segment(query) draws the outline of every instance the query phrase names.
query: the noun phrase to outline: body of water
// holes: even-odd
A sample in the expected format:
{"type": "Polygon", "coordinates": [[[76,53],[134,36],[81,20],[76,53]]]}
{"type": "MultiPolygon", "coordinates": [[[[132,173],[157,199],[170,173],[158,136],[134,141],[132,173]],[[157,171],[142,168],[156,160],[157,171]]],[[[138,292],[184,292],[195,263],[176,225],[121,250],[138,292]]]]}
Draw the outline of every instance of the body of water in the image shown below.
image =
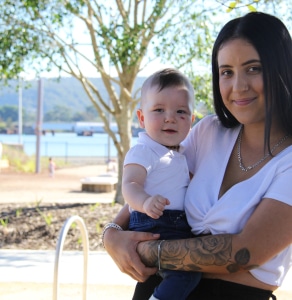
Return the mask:
{"type": "MultiPolygon", "coordinates": [[[[75,133],[57,133],[53,134],[49,133],[40,137],[40,156],[65,157],[117,157],[117,152],[111,140],[108,144],[109,139],[107,134],[94,134],[91,136],[79,136],[75,133]]],[[[36,136],[34,135],[24,135],[20,136],[16,134],[12,135],[0,134],[0,142],[4,144],[22,144],[24,151],[27,155],[35,155],[37,147],[36,136]]],[[[133,137],[132,144],[136,143],[137,138],[133,137]]]]}

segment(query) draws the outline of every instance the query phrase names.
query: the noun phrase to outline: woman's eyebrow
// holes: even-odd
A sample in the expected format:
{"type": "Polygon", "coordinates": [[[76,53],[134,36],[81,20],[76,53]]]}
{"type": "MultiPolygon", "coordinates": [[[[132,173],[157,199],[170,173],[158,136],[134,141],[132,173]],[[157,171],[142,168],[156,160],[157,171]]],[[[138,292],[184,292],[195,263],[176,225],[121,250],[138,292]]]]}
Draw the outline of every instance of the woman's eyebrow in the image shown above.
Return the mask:
{"type": "Polygon", "coordinates": [[[258,59],[253,59],[249,60],[245,62],[241,65],[244,65],[242,66],[254,63],[260,63],[262,62],[258,59]]]}
{"type": "MultiPolygon", "coordinates": [[[[252,59],[250,60],[249,60],[243,63],[242,66],[243,66],[254,63],[260,63],[262,62],[258,59],[252,59]]],[[[232,66],[227,64],[223,64],[218,66],[220,67],[218,68],[232,68],[232,66]]]]}

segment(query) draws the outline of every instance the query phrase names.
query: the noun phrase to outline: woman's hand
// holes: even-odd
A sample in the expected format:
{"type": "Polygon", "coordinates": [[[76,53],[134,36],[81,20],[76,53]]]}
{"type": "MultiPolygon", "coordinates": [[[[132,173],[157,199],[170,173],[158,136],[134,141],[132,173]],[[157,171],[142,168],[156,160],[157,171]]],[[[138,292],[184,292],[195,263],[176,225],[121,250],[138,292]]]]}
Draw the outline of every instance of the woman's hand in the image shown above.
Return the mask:
{"type": "Polygon", "coordinates": [[[146,280],[149,276],[154,274],[157,272],[157,268],[151,268],[147,267],[142,263],[140,258],[136,250],[139,242],[143,241],[156,240],[159,238],[159,234],[155,234],[142,232],[120,231],[112,228],[107,230],[104,236],[104,244],[107,251],[122,272],[127,274],[137,281],[142,282],[146,280]]]}

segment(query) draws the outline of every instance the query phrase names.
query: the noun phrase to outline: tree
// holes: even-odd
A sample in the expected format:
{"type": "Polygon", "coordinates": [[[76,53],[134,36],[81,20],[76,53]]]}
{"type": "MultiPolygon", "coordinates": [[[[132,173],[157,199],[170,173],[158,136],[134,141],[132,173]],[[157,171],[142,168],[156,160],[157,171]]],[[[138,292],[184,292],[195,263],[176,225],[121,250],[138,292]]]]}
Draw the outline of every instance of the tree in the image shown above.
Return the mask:
{"type": "MultiPolygon", "coordinates": [[[[137,76],[149,63],[159,57],[162,64],[172,62],[173,66],[180,68],[200,85],[202,81],[196,72],[195,63],[200,60],[205,67],[209,63],[213,38],[211,32],[215,33],[216,23],[214,17],[217,11],[222,12],[222,4],[218,1],[212,2],[212,7],[206,8],[206,1],[202,0],[111,0],[106,2],[99,0],[5,0],[0,9],[0,16],[3,24],[0,29],[0,53],[4,53],[9,59],[5,62],[5,56],[0,56],[0,61],[5,79],[20,72],[28,66],[35,66],[38,72],[42,70],[56,67],[63,73],[69,74],[79,80],[102,121],[117,150],[119,166],[119,178],[121,178],[122,166],[124,157],[130,146],[133,115],[139,100],[139,92],[133,90],[134,83],[137,76]],[[96,87],[88,78],[88,70],[95,70],[96,75],[100,75],[109,97],[103,98],[96,87]],[[109,128],[108,116],[118,124],[118,136],[109,128]]],[[[122,203],[120,179],[115,200],[122,203]]],[[[210,98],[210,89],[203,92],[210,98]]]]}
{"type": "Polygon", "coordinates": [[[57,122],[61,121],[65,122],[69,122],[72,120],[73,112],[70,108],[61,105],[57,105],[51,110],[44,114],[44,121],[47,122],[57,122]]]}
{"type": "MultiPolygon", "coordinates": [[[[91,101],[105,125],[105,129],[113,141],[118,153],[119,169],[119,177],[121,177],[121,167],[124,157],[130,146],[131,136],[131,126],[133,115],[139,100],[139,94],[133,90],[135,79],[144,66],[157,55],[163,55],[167,59],[177,53],[177,65],[181,66],[190,61],[195,57],[202,58],[207,55],[206,46],[211,39],[208,28],[205,24],[207,17],[201,13],[204,9],[203,5],[200,12],[194,12],[193,1],[172,1],[166,0],[146,1],[109,1],[105,5],[103,1],[73,0],[69,1],[59,0],[47,1],[22,0],[18,1],[5,0],[1,14],[5,25],[3,29],[6,39],[6,45],[12,53],[11,57],[18,57],[15,67],[15,74],[19,69],[21,57],[31,50],[35,60],[44,59],[50,67],[55,66],[61,71],[77,78],[81,83],[91,101]],[[101,77],[108,94],[108,99],[104,99],[86,75],[86,68],[94,68],[101,77]],[[109,114],[118,126],[118,136],[111,130],[108,121],[109,114]],[[14,46],[8,34],[15,38],[14,46]],[[195,39],[197,47],[192,47],[195,39]],[[147,53],[149,61],[144,61],[147,53]],[[19,50],[25,48],[24,54],[19,50]],[[192,35],[193,39],[188,38],[192,35]]],[[[122,202],[119,184],[116,201],[122,202]]]]}
{"type": "Polygon", "coordinates": [[[5,105],[1,107],[0,108],[0,120],[5,121],[11,120],[9,121],[11,122],[16,122],[18,119],[18,110],[17,106],[5,105]]]}

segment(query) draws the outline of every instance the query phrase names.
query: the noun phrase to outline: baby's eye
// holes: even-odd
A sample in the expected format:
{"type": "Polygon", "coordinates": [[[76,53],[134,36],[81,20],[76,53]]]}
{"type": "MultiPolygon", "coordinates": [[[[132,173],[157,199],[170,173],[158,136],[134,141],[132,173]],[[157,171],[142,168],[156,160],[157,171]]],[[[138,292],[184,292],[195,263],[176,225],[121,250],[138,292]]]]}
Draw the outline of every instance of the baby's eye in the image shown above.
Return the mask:
{"type": "Polygon", "coordinates": [[[161,112],[165,111],[161,108],[156,108],[158,109],[154,109],[154,112],[161,112]]]}
{"type": "Polygon", "coordinates": [[[177,113],[180,114],[185,114],[188,113],[184,110],[178,110],[177,113]]]}

